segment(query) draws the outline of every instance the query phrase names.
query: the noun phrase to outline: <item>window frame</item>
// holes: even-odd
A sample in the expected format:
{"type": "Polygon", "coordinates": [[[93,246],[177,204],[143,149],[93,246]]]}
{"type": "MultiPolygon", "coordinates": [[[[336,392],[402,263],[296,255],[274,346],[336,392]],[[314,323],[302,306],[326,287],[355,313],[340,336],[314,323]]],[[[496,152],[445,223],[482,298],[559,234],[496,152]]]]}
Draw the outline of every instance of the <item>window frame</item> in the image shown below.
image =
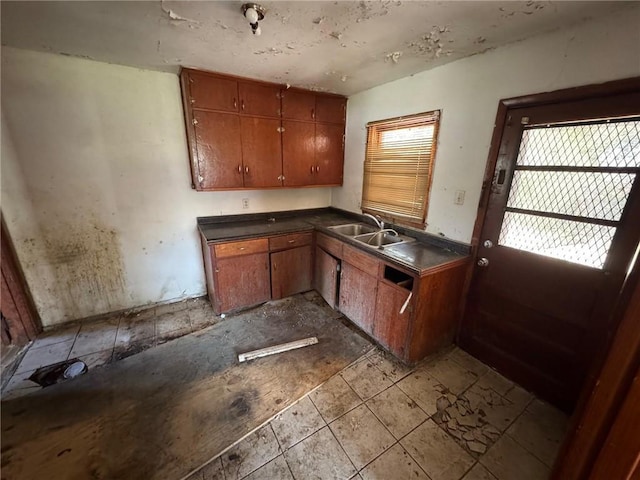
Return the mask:
{"type": "MultiPolygon", "coordinates": [[[[426,221],[427,217],[434,171],[441,117],[441,110],[437,109],[420,113],[369,122],[366,124],[367,132],[367,140],[365,146],[365,158],[363,164],[363,180],[361,196],[361,212],[380,216],[387,221],[400,225],[424,229],[427,225],[426,221]],[[380,139],[384,130],[397,130],[421,126],[433,126],[433,133],[431,139],[431,149],[428,162],[428,175],[420,219],[420,221],[415,221],[415,217],[409,217],[385,210],[380,210],[365,206],[365,194],[367,190],[367,164],[372,161],[369,159],[370,147],[370,142],[373,137],[380,139]]],[[[418,163],[416,161],[416,170],[418,163]]]]}

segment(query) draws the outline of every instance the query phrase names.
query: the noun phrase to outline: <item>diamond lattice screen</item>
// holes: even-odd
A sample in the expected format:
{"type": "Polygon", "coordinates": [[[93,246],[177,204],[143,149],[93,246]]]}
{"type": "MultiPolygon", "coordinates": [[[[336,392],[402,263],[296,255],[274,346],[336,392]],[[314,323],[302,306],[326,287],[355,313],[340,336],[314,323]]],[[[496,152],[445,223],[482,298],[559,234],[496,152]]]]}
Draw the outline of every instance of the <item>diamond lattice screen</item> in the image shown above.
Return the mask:
{"type": "Polygon", "coordinates": [[[640,170],[640,121],[633,119],[623,121],[547,127],[531,127],[524,130],[498,244],[505,246],[598,268],[604,267],[611,244],[635,179],[640,170]]]}

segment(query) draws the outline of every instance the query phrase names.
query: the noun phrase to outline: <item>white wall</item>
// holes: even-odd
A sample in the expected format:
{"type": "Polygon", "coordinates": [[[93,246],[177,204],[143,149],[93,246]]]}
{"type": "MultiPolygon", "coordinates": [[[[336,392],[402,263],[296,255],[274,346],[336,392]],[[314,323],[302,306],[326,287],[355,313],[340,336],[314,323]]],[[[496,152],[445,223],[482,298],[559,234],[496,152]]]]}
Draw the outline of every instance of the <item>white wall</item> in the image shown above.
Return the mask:
{"type": "Polygon", "coordinates": [[[195,217],[199,216],[324,207],[330,205],[330,189],[298,189],[270,191],[194,192],[191,187],[178,76],[80,59],[2,47],[2,211],[44,326],[145,304],[205,294],[203,267],[195,217]],[[250,198],[250,210],[242,210],[241,198],[250,198]]]}
{"type": "Polygon", "coordinates": [[[470,242],[498,103],[500,99],[640,75],[640,7],[629,11],[510,45],[374,88],[349,97],[347,120],[344,185],[332,191],[332,206],[358,212],[362,189],[362,170],[366,140],[366,122],[438,109],[442,114],[435,169],[427,218],[427,232],[444,235],[455,240],[470,242]],[[467,191],[464,205],[453,205],[455,190],[467,191]]]}

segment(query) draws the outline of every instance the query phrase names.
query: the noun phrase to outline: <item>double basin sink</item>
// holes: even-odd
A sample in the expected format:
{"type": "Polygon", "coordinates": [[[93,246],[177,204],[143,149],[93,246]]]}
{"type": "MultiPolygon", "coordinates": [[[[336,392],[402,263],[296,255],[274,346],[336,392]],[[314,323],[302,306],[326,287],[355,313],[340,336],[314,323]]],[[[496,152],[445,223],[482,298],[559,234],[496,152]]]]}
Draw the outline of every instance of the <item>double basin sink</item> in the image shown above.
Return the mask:
{"type": "Polygon", "coordinates": [[[414,241],[414,239],[400,235],[390,229],[379,230],[369,225],[361,223],[350,224],[333,226],[328,228],[336,233],[349,237],[369,247],[383,249],[387,246],[414,241]]]}

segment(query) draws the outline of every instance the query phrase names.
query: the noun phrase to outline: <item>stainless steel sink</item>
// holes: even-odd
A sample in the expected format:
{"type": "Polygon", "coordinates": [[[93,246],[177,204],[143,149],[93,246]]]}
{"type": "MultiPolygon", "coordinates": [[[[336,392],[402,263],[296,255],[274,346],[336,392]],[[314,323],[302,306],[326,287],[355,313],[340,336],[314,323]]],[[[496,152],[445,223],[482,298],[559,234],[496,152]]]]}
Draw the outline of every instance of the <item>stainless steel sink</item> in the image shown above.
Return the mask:
{"type": "Polygon", "coordinates": [[[356,236],[355,235],[354,239],[364,244],[369,246],[378,248],[394,244],[403,243],[409,240],[408,238],[402,237],[398,235],[395,235],[389,232],[374,232],[356,236]]]}
{"type": "Polygon", "coordinates": [[[354,237],[358,235],[370,233],[376,231],[375,227],[364,224],[347,224],[345,225],[341,225],[329,227],[328,228],[339,234],[354,237]]]}

